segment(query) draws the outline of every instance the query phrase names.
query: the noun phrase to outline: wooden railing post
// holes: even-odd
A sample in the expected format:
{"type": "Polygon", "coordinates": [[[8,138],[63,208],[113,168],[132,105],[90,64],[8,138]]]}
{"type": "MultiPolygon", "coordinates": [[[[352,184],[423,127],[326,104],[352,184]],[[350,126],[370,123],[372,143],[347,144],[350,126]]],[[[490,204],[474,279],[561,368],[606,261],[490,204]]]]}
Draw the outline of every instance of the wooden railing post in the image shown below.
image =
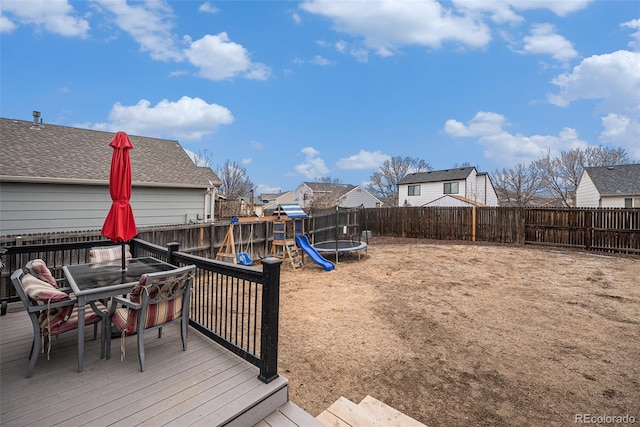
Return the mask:
{"type": "Polygon", "coordinates": [[[172,242],[167,244],[168,252],[168,262],[175,265],[173,258],[173,254],[174,252],[178,252],[179,248],[179,243],[177,242],[172,242]]]}
{"type": "Polygon", "coordinates": [[[261,345],[260,350],[260,373],[258,379],[266,383],[270,382],[278,377],[277,369],[278,347],[279,309],[280,273],[282,261],[281,259],[271,257],[262,260],[264,279],[262,301],[261,345]]]}

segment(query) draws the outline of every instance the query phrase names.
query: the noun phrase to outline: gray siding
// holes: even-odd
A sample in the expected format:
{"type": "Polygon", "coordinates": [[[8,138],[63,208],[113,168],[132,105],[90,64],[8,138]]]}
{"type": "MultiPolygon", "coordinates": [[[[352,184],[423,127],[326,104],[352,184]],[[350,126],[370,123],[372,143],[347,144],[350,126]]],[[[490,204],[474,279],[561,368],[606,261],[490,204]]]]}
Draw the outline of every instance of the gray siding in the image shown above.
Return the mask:
{"type": "MultiPolygon", "coordinates": [[[[32,233],[100,230],[112,203],[107,186],[51,184],[38,184],[1,182],[0,187],[0,235],[28,234],[32,233]]],[[[204,213],[204,190],[200,189],[137,187],[133,187],[131,202],[138,227],[173,224],[184,224],[188,214],[203,217],[204,213]]]]}
{"type": "Polygon", "coordinates": [[[341,201],[340,206],[343,207],[358,207],[362,205],[366,208],[370,208],[381,207],[376,204],[380,204],[379,200],[372,195],[367,191],[359,187],[357,187],[347,193],[341,201]]]}
{"type": "Polygon", "coordinates": [[[578,184],[576,191],[576,207],[600,207],[600,195],[593,182],[590,177],[586,171],[584,171],[578,184]]]}

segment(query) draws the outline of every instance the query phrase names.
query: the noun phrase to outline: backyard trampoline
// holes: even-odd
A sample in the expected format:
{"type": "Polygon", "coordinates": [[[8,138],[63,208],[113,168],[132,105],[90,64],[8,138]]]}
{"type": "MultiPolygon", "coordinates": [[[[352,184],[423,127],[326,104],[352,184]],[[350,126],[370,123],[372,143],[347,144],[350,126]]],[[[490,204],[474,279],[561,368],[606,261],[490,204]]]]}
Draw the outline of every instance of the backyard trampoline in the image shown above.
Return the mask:
{"type": "Polygon", "coordinates": [[[334,240],[330,241],[327,241],[316,243],[312,245],[319,253],[335,253],[336,256],[342,253],[353,252],[358,252],[358,256],[360,256],[360,251],[367,248],[367,243],[355,240],[334,240]]]}

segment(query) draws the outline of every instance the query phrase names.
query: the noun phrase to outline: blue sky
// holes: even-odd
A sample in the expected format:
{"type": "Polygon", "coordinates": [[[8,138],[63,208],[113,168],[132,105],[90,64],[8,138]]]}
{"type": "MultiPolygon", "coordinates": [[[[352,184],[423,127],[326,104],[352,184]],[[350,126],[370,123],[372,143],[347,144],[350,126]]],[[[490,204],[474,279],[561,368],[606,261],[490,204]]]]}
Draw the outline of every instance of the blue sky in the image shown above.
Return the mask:
{"type": "Polygon", "coordinates": [[[600,145],[625,148],[633,159],[640,159],[640,1],[561,0],[520,0],[248,1],[2,0],[0,22],[1,87],[0,116],[31,121],[33,109],[41,112],[45,123],[175,139],[189,152],[207,151],[214,157],[214,168],[229,160],[242,164],[259,193],[294,189],[302,182],[328,176],[350,184],[365,184],[385,159],[395,156],[420,158],[437,170],[467,163],[489,172],[573,148],[600,145]]]}

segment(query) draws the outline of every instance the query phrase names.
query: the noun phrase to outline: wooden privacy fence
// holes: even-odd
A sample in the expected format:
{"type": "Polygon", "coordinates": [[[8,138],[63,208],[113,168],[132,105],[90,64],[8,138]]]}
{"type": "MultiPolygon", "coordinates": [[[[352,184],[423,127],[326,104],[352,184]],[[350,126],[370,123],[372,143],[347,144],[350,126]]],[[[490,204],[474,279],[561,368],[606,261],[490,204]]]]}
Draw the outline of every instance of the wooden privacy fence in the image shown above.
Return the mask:
{"type": "Polygon", "coordinates": [[[616,208],[531,208],[506,207],[393,207],[389,208],[366,208],[363,223],[363,229],[371,231],[374,235],[446,240],[480,241],[521,244],[534,244],[577,248],[598,251],[640,254],[640,209],[616,208]]]}

